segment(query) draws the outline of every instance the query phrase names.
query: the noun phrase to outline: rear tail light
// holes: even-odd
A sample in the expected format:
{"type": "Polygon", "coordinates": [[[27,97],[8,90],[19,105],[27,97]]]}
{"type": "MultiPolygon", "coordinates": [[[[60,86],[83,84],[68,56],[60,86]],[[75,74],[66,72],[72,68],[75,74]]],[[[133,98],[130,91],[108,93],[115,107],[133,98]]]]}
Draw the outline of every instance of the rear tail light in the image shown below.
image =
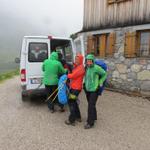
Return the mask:
{"type": "Polygon", "coordinates": [[[22,82],[26,82],[26,71],[27,70],[23,69],[21,71],[21,80],[22,82]]]}
{"type": "Polygon", "coordinates": [[[51,41],[52,37],[53,36],[48,36],[48,40],[49,38],[51,41]]]}

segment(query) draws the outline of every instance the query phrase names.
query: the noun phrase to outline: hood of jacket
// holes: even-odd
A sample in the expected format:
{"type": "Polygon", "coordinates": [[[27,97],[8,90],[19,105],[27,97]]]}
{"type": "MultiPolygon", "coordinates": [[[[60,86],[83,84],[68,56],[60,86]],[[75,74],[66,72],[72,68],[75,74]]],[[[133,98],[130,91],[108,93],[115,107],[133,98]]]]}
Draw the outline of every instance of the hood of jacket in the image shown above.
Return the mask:
{"type": "Polygon", "coordinates": [[[79,58],[79,62],[80,64],[78,65],[82,65],[83,63],[83,56],[80,54],[78,54],[75,56],[79,58]]]}
{"type": "Polygon", "coordinates": [[[94,55],[90,54],[89,53],[86,57],[86,60],[92,60],[94,63],[95,59],[94,55]]]}
{"type": "Polygon", "coordinates": [[[53,60],[58,60],[58,53],[56,52],[52,52],[50,56],[50,59],[53,60]]]}
{"type": "Polygon", "coordinates": [[[93,67],[95,63],[95,58],[93,54],[88,54],[86,57],[86,62],[88,60],[92,60],[93,62],[93,64],[89,66],[86,67],[93,67]]]}

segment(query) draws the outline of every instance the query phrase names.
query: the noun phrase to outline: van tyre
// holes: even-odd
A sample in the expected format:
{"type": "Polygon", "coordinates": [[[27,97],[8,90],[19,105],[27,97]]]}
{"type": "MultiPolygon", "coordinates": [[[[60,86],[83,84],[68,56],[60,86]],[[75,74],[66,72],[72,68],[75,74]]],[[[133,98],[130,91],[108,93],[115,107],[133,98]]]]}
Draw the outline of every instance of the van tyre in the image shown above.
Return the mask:
{"type": "Polygon", "coordinates": [[[26,95],[22,93],[21,96],[23,102],[27,100],[27,95],[26,95]]]}

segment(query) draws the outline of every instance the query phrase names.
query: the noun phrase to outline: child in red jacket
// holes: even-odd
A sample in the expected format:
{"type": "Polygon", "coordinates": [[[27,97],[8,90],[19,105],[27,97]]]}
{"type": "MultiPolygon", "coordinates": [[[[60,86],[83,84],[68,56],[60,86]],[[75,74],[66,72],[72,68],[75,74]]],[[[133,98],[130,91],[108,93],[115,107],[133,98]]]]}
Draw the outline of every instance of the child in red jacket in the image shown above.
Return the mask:
{"type": "Polygon", "coordinates": [[[85,70],[83,64],[83,56],[81,54],[77,54],[75,58],[75,66],[72,72],[73,73],[68,74],[68,78],[70,79],[70,90],[69,103],[68,101],[69,105],[70,113],[68,120],[67,120],[64,122],[68,125],[75,125],[75,121],[77,120],[77,121],[81,122],[81,116],[79,108],[77,101],[78,100],[78,96],[80,93],[82,89],[82,85],[85,72],[85,70]]]}

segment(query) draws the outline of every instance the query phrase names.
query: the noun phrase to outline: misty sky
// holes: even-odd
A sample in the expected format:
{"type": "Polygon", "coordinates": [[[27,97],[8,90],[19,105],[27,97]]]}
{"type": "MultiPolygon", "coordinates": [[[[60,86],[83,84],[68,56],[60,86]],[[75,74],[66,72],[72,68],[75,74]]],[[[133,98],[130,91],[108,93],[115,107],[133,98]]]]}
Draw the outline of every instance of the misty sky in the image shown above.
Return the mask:
{"type": "Polygon", "coordinates": [[[18,51],[23,36],[26,35],[48,35],[61,36],[65,36],[69,37],[69,35],[78,31],[82,29],[83,17],[83,0],[0,0],[0,52],[2,53],[5,49],[9,49],[11,51],[18,51]],[[16,49],[18,50],[13,50],[16,49]]]}

